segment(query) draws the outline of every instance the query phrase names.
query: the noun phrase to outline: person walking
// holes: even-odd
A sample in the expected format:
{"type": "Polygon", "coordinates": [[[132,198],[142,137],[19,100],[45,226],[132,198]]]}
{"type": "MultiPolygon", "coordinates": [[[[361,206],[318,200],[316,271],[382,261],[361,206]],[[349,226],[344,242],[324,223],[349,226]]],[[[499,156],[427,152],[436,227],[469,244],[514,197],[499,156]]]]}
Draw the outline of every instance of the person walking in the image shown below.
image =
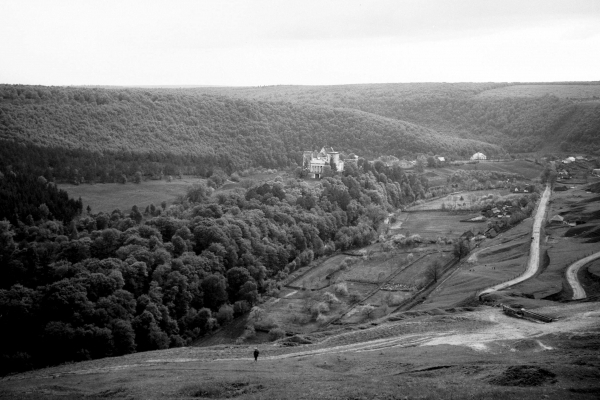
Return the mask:
{"type": "Polygon", "coordinates": [[[255,361],[256,362],[258,358],[259,354],[259,352],[258,348],[255,348],[253,353],[255,361]]]}

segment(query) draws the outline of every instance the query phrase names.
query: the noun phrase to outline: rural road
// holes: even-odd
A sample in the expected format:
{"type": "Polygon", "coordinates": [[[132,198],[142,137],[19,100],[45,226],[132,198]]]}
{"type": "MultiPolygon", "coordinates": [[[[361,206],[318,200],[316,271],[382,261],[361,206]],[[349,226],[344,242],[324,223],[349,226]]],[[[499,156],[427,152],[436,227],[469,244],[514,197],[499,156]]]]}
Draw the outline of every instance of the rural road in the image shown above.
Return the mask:
{"type": "Polygon", "coordinates": [[[581,259],[570,265],[567,270],[566,273],[567,280],[573,291],[573,300],[582,299],[586,297],[585,291],[578,281],[577,274],[580,268],[586,264],[600,257],[600,251],[591,255],[581,259]]]}
{"type": "Polygon", "coordinates": [[[516,278],[511,280],[491,287],[484,290],[478,294],[479,296],[496,291],[502,290],[509,287],[524,281],[535,275],[539,267],[540,232],[546,211],[548,201],[551,193],[550,187],[548,184],[540,199],[539,205],[535,215],[532,233],[532,238],[530,248],[530,256],[527,267],[524,273],[516,278]]]}

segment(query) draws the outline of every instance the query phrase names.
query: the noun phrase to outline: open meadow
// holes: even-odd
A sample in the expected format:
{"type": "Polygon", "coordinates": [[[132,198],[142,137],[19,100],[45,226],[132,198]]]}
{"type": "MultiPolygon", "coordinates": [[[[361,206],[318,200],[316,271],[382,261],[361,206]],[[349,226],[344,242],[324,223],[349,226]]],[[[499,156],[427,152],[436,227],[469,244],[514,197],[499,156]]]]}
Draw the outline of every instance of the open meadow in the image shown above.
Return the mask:
{"type": "Polygon", "coordinates": [[[460,222],[481,215],[477,213],[455,213],[440,211],[425,211],[423,212],[404,212],[400,214],[394,227],[392,233],[399,233],[405,235],[411,235],[418,234],[424,239],[431,240],[435,240],[440,237],[450,239],[455,239],[461,236],[465,232],[471,230],[476,234],[485,231],[487,227],[486,222],[460,222]]]}
{"type": "Polygon", "coordinates": [[[429,181],[430,186],[436,186],[445,185],[449,177],[458,170],[475,171],[485,171],[507,173],[520,175],[526,179],[534,180],[538,178],[543,170],[542,166],[533,162],[519,159],[498,162],[491,160],[474,163],[464,163],[461,165],[449,165],[438,168],[427,168],[425,174],[429,181]]]}
{"type": "Polygon", "coordinates": [[[70,197],[77,198],[81,197],[84,209],[89,205],[94,213],[101,212],[111,212],[116,209],[124,211],[130,210],[133,205],[137,205],[142,210],[148,205],[153,204],[158,208],[163,200],[169,205],[173,203],[179,196],[185,195],[187,189],[196,183],[206,182],[206,179],[184,176],[183,179],[174,179],[170,182],[163,180],[152,180],[144,181],[138,184],[132,183],[121,184],[117,183],[107,183],[72,185],[73,184],[59,184],[58,187],[68,193],[70,197]]]}
{"type": "Polygon", "coordinates": [[[449,210],[466,211],[479,208],[491,203],[504,200],[510,200],[521,197],[522,194],[511,193],[505,189],[488,189],[490,190],[470,191],[462,191],[416,205],[409,207],[406,211],[420,211],[449,210]]]}
{"type": "Polygon", "coordinates": [[[543,170],[543,166],[535,163],[523,160],[512,160],[514,161],[501,162],[485,161],[473,164],[465,164],[458,166],[452,166],[448,168],[451,170],[462,169],[462,170],[485,171],[493,171],[517,174],[522,176],[526,179],[536,180],[540,175],[543,170]]]}

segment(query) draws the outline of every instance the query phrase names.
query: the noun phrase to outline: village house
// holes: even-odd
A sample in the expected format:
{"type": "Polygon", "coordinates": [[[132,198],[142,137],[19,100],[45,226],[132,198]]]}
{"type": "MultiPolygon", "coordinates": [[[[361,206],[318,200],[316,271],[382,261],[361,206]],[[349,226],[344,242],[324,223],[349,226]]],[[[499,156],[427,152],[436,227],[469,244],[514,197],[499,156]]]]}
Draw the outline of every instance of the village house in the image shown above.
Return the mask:
{"type": "Polygon", "coordinates": [[[319,152],[313,151],[304,151],[303,156],[303,166],[309,173],[310,177],[318,179],[322,177],[325,166],[335,166],[335,170],[339,172],[343,171],[344,167],[344,161],[340,160],[339,152],[334,151],[333,147],[323,148],[319,152]]]}
{"type": "Polygon", "coordinates": [[[473,154],[470,159],[473,160],[486,160],[487,158],[483,153],[479,152],[478,152],[474,154],[473,154]]]}

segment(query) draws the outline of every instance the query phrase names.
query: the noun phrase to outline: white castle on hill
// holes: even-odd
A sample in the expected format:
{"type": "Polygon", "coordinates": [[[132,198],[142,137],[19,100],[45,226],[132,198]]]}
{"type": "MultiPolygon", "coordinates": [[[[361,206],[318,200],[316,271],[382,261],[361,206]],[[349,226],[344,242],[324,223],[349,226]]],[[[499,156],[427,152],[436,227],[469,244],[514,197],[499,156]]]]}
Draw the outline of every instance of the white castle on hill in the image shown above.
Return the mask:
{"type": "Polygon", "coordinates": [[[340,172],[344,170],[344,161],[340,160],[340,154],[331,147],[325,148],[324,146],[319,152],[313,151],[304,151],[303,156],[303,168],[307,169],[311,177],[317,179],[321,177],[325,166],[335,165],[336,171],[340,172]]]}

